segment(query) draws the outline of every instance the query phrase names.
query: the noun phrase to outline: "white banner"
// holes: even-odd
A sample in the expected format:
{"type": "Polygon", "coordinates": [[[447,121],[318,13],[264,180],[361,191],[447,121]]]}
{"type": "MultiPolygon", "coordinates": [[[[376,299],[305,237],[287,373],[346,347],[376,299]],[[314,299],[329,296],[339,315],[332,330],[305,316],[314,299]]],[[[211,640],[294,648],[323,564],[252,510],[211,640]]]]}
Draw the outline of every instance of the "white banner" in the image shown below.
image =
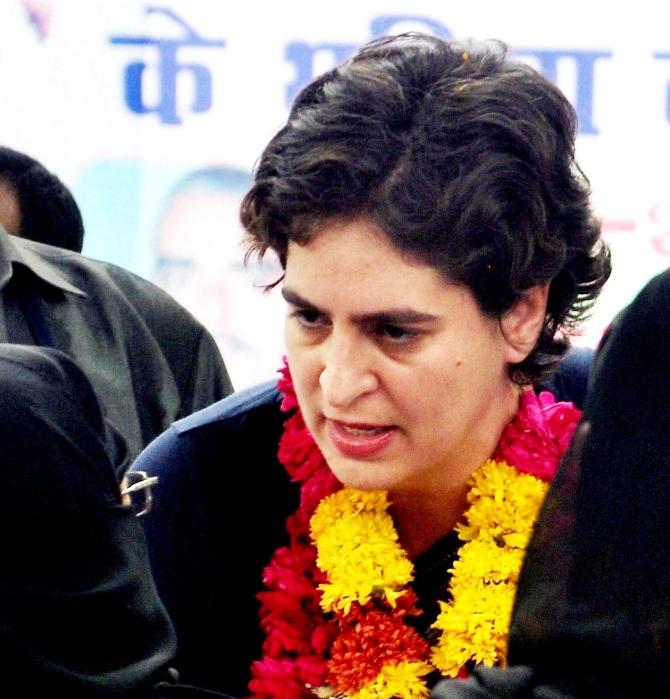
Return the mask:
{"type": "Polygon", "coordinates": [[[613,252],[614,273],[579,344],[594,344],[611,318],[652,275],[670,265],[670,190],[666,173],[670,142],[670,5],[664,2],[608,3],[581,1],[444,2],[415,0],[363,0],[353,3],[176,0],[158,5],[132,0],[4,0],[0,6],[0,141],[39,160],[70,186],[81,207],[86,228],[85,253],[120,264],[163,285],[208,326],[217,339],[238,388],[272,376],[282,353],[283,307],[276,292],[264,296],[256,286],[275,270],[243,269],[236,210],[262,148],[283,122],[294,94],[309,79],[343,59],[360,44],[381,34],[417,29],[457,38],[497,38],[558,83],[574,104],[579,116],[578,158],[593,187],[595,205],[613,252]]]}

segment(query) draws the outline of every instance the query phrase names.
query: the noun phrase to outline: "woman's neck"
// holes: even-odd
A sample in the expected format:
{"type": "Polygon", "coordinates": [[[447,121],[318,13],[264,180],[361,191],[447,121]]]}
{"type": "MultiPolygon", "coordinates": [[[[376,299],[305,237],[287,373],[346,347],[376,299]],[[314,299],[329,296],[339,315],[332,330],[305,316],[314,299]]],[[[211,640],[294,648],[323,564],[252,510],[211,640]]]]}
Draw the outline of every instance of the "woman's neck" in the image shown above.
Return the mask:
{"type": "Polygon", "coordinates": [[[467,505],[468,482],[472,474],[494,453],[503,432],[518,410],[520,393],[518,387],[510,383],[491,412],[485,418],[474,433],[466,448],[459,450],[458,457],[434,470],[433,482],[423,487],[408,491],[400,489],[391,492],[392,512],[400,540],[410,559],[414,559],[451,531],[462,517],[467,505]]]}
{"type": "Polygon", "coordinates": [[[419,498],[393,497],[391,511],[401,543],[408,556],[412,560],[428,549],[453,529],[462,516],[466,508],[467,487],[463,486],[460,490],[454,489],[451,493],[446,493],[440,498],[419,498]]]}

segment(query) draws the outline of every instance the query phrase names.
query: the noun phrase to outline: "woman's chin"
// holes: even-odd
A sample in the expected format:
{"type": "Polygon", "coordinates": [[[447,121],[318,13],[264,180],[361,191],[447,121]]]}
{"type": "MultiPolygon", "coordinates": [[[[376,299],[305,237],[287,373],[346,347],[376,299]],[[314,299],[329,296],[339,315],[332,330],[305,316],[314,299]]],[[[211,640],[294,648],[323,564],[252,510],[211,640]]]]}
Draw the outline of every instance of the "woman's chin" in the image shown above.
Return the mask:
{"type": "Polygon", "coordinates": [[[397,478],[389,471],[389,467],[376,463],[363,463],[340,457],[328,461],[329,466],[336,477],[344,486],[364,491],[381,490],[390,490],[397,482],[397,478]]]}

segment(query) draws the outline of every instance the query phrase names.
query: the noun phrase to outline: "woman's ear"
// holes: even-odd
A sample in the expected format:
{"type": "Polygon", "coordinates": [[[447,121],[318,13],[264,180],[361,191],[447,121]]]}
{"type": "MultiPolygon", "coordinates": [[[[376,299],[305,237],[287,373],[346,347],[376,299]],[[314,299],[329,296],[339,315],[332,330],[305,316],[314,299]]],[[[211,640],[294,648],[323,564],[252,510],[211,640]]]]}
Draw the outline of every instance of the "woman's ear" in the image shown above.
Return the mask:
{"type": "Polygon", "coordinates": [[[524,360],[532,350],[536,343],[545,320],[549,283],[526,289],[511,308],[501,316],[500,324],[503,335],[507,343],[507,359],[510,364],[518,363],[524,360]]]}

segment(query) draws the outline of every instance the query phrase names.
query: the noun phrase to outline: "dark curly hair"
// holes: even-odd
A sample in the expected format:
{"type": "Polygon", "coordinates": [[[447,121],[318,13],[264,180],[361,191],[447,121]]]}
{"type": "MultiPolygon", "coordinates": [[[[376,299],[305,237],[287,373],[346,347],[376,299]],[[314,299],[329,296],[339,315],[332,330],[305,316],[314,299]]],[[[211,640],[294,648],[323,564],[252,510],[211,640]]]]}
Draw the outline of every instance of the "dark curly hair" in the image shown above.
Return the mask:
{"type": "Polygon", "coordinates": [[[562,93],[530,66],[508,59],[503,43],[448,42],[428,35],[413,33],[379,39],[363,47],[353,58],[312,82],[298,95],[287,122],[266,147],[256,169],[254,183],[241,205],[241,220],[247,232],[248,255],[273,249],[285,265],[289,240],[304,245],[328,219],[368,217],[382,229],[398,250],[440,271],[447,279],[468,286],[486,314],[501,317],[528,288],[550,282],[546,319],[536,346],[525,360],[509,369],[516,383],[532,383],[548,374],[568,347],[568,332],[585,317],[610,273],[610,256],[589,203],[590,186],[573,157],[577,114],[562,93]]]}
{"type": "Polygon", "coordinates": [[[20,237],[81,252],[84,238],[84,225],[80,210],[72,194],[59,178],[39,162],[26,154],[6,147],[0,147],[0,180],[8,183],[18,200],[21,216],[20,237]]]}

